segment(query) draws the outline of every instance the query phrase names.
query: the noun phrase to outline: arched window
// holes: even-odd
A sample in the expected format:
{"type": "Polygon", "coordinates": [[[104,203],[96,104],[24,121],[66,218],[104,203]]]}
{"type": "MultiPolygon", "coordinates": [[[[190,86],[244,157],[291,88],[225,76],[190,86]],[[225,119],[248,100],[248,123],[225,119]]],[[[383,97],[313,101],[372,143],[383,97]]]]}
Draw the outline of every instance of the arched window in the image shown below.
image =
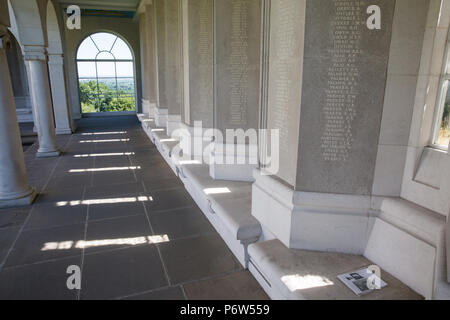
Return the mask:
{"type": "Polygon", "coordinates": [[[436,110],[433,138],[433,145],[441,149],[449,150],[450,146],[450,32],[447,41],[447,45],[444,63],[442,70],[440,85],[439,90],[438,102],[436,110]]]}
{"type": "Polygon", "coordinates": [[[134,62],[132,53],[128,45],[120,38],[113,34],[101,32],[93,34],[85,39],[80,45],[77,52],[77,65],[81,108],[83,114],[89,113],[110,112],[130,112],[136,110],[135,101],[135,91],[134,62]]]}

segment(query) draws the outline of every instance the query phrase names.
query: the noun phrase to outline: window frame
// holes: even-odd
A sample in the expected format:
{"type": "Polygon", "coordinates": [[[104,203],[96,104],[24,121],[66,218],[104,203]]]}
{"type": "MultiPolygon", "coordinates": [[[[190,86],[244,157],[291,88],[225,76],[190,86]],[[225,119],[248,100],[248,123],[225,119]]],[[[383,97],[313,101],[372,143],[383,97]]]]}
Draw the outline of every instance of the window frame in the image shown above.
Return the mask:
{"type": "Polygon", "coordinates": [[[435,110],[436,110],[433,123],[433,128],[431,146],[433,148],[449,152],[450,150],[450,142],[448,146],[438,145],[437,142],[440,132],[444,110],[445,102],[447,96],[450,89],[450,31],[446,42],[446,46],[440,80],[439,82],[438,93],[435,110]]]}
{"type": "Polygon", "coordinates": [[[91,79],[96,81],[97,91],[95,94],[95,98],[98,102],[103,94],[99,89],[99,83],[103,79],[115,79],[115,90],[114,95],[117,99],[117,110],[119,107],[119,97],[124,96],[134,97],[135,111],[114,111],[90,113],[85,113],[83,112],[80,99],[80,110],[82,115],[87,115],[99,113],[125,113],[134,112],[137,110],[136,85],[136,75],[134,54],[130,45],[126,41],[116,34],[109,32],[100,31],[91,34],[85,37],[80,43],[76,51],[75,60],[78,87],[80,87],[80,80],[86,80],[91,79]],[[116,37],[113,44],[109,50],[101,50],[95,41],[92,36],[99,33],[106,33],[116,37]],[[98,51],[94,58],[90,59],[78,58],[78,54],[81,46],[84,42],[89,40],[90,39],[98,51]],[[131,55],[131,59],[118,59],[112,51],[118,39],[124,42],[129,50],[131,55]],[[95,77],[80,77],[78,69],[78,62],[91,62],[95,64],[95,77]],[[99,76],[98,71],[98,63],[103,62],[114,62],[114,76],[106,77],[99,76]],[[132,94],[122,95],[119,94],[119,88],[118,79],[132,79],[134,89],[132,94]],[[130,77],[124,77],[118,76],[117,69],[117,64],[122,62],[128,62],[132,63],[132,71],[133,75],[130,77]],[[105,52],[109,53],[114,59],[97,59],[100,54],[105,52]]]}

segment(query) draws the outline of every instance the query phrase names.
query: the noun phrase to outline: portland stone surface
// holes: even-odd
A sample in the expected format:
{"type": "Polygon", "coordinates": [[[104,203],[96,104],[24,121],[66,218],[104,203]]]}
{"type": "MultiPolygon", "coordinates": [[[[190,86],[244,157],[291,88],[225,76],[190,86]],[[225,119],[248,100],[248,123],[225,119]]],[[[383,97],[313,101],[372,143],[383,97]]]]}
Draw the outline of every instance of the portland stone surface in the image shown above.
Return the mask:
{"type": "Polygon", "coordinates": [[[215,127],[220,130],[231,129],[241,129],[258,128],[259,120],[260,68],[261,0],[216,0],[214,4],[215,42],[215,94],[214,105],[215,115],[215,127]]]}
{"type": "Polygon", "coordinates": [[[377,152],[386,81],[386,77],[395,1],[391,0],[315,0],[306,2],[306,10],[302,96],[300,120],[299,149],[296,189],[301,191],[367,195],[371,193],[377,152]],[[381,29],[370,30],[367,25],[368,14],[367,10],[372,4],[381,7],[381,29]]]}
{"type": "Polygon", "coordinates": [[[189,0],[187,10],[188,40],[188,61],[184,61],[189,64],[189,110],[185,111],[189,113],[185,120],[188,125],[194,125],[194,121],[201,121],[204,128],[213,128],[213,23],[213,0],[189,0]]]}

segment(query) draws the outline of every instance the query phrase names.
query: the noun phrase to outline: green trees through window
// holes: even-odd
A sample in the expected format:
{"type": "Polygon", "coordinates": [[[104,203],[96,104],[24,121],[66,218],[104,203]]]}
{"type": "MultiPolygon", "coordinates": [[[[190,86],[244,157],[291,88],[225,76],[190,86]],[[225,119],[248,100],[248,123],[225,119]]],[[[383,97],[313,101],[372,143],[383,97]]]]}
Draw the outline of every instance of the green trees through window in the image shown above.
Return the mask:
{"type": "Polygon", "coordinates": [[[112,34],[106,33],[96,33],[86,38],[81,44],[77,53],[77,61],[79,88],[80,101],[82,113],[116,112],[135,111],[135,92],[134,63],[131,51],[127,44],[123,40],[112,34]]]}

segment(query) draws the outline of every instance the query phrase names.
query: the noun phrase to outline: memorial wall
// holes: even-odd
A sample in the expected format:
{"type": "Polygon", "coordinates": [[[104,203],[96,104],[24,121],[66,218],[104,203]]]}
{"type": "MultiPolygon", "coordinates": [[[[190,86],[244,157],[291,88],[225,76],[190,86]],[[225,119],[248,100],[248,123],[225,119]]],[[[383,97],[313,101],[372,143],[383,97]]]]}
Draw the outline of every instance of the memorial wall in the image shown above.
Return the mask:
{"type": "Polygon", "coordinates": [[[395,0],[315,0],[307,2],[306,15],[303,84],[300,132],[300,146],[298,171],[296,188],[303,191],[324,192],[367,195],[371,193],[377,153],[387,74],[388,62],[395,0]],[[369,29],[368,20],[370,16],[367,12],[371,5],[376,5],[380,8],[381,20],[380,29],[369,29]]]}
{"type": "Polygon", "coordinates": [[[167,49],[166,26],[166,17],[165,12],[166,0],[153,0],[154,2],[156,13],[156,27],[157,33],[156,38],[157,56],[158,66],[157,64],[158,72],[158,97],[157,106],[158,108],[167,109],[168,105],[167,95],[166,80],[168,69],[167,55],[166,53],[167,49]]]}
{"type": "Polygon", "coordinates": [[[281,172],[277,175],[300,191],[367,195],[371,193],[378,145],[381,118],[383,107],[393,14],[395,0],[312,0],[305,1],[281,0],[271,1],[269,82],[267,127],[280,129],[281,172]],[[370,5],[377,5],[381,10],[381,29],[369,29],[367,21],[371,15],[366,12],[370,5]]]}
{"type": "Polygon", "coordinates": [[[166,66],[167,66],[166,73],[166,87],[168,110],[169,115],[181,115],[182,91],[182,84],[181,45],[180,7],[180,1],[166,0],[166,12],[165,10],[166,18],[166,66]]]}
{"type": "Polygon", "coordinates": [[[188,37],[186,42],[188,53],[188,57],[187,61],[189,73],[189,93],[188,97],[189,101],[189,114],[186,118],[186,124],[193,126],[195,121],[201,121],[204,128],[213,128],[213,28],[213,0],[188,0],[186,25],[188,29],[187,32],[188,37]]]}
{"type": "Polygon", "coordinates": [[[148,67],[147,70],[148,76],[145,78],[148,79],[148,87],[147,89],[150,103],[156,104],[157,100],[157,96],[156,69],[157,65],[156,52],[156,45],[155,41],[156,39],[156,35],[155,31],[156,25],[155,20],[156,18],[154,10],[155,10],[155,5],[147,5],[146,8],[146,20],[145,18],[146,34],[145,32],[147,47],[147,53],[146,51],[148,67]]]}
{"type": "Polygon", "coordinates": [[[269,20],[265,20],[270,24],[269,30],[270,36],[270,44],[268,71],[268,92],[267,129],[279,129],[280,141],[280,168],[278,176],[291,185],[295,185],[298,154],[299,125],[302,87],[303,48],[305,5],[306,0],[280,0],[267,2],[270,6],[269,20]]]}
{"type": "Polygon", "coordinates": [[[260,65],[261,21],[261,0],[216,0],[214,4],[215,44],[214,82],[215,92],[214,106],[215,118],[215,127],[221,130],[242,128],[240,129],[259,128],[260,65]]]}

